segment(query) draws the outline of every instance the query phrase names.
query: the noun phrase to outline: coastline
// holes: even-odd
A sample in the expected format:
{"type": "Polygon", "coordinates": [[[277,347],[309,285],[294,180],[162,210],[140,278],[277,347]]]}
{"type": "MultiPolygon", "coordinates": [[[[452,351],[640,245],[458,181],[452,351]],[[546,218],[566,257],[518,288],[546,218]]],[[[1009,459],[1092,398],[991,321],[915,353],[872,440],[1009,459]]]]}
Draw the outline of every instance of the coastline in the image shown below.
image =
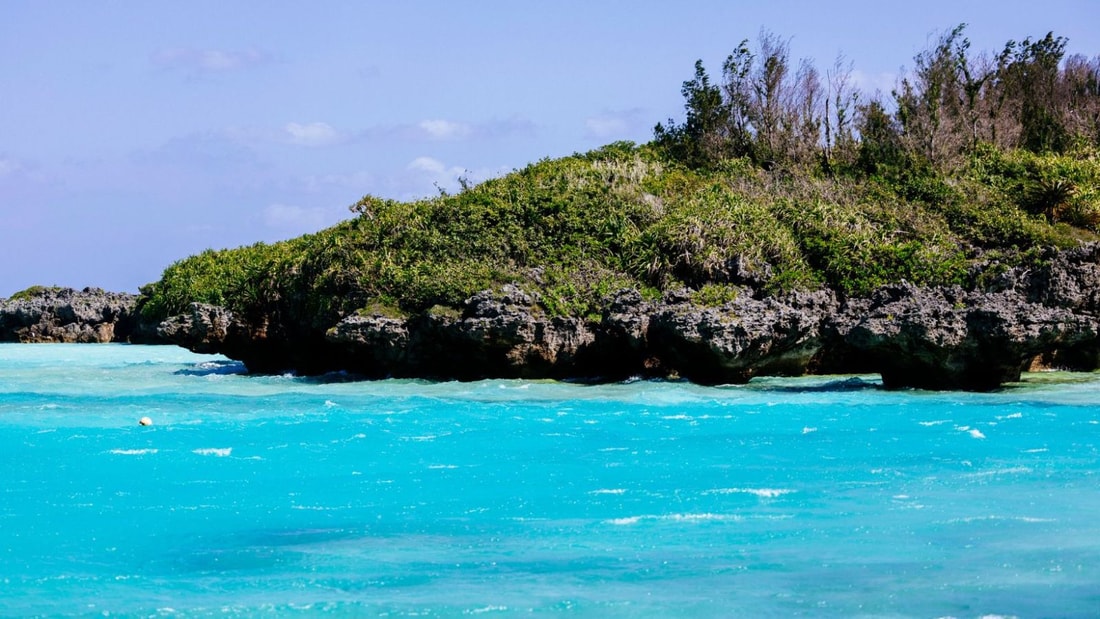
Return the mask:
{"type": "Polygon", "coordinates": [[[244,363],[251,372],[313,375],[342,370],[366,378],[410,378],[473,380],[495,378],[546,378],[612,383],[630,378],[681,378],[704,385],[744,383],[756,376],[880,374],[885,387],[985,391],[1020,381],[1024,371],[1035,366],[1092,372],[1100,363],[1100,245],[1092,244],[1052,253],[1043,269],[1002,272],[985,290],[966,290],[957,286],[921,287],[903,283],[882,288],[865,297],[847,298],[829,289],[770,296],[746,287],[735,298],[717,306],[701,305],[689,290],[671,291],[655,302],[647,300],[636,290],[622,290],[608,298],[600,315],[583,319],[548,315],[536,295],[512,285],[475,294],[459,309],[402,316],[367,311],[344,316],[334,325],[305,325],[282,321],[278,311],[246,317],[223,307],[193,302],[188,312],[154,324],[140,313],[140,296],[94,290],[45,289],[27,298],[0,301],[0,342],[121,342],[178,345],[198,353],[219,353],[244,363]]]}

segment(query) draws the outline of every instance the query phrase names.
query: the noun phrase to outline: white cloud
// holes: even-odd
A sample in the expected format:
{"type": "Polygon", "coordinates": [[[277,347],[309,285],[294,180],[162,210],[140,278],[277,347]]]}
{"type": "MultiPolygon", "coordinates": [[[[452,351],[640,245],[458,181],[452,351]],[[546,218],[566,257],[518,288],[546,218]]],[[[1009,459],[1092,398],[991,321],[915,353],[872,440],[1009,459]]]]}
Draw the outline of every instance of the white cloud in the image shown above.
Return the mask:
{"type": "Polygon", "coordinates": [[[877,92],[885,93],[889,93],[897,86],[898,77],[897,73],[883,72],[875,74],[869,74],[857,69],[852,71],[850,75],[851,85],[858,89],[865,96],[873,95],[877,92]]]}
{"type": "Polygon", "coordinates": [[[152,62],[163,67],[203,73],[215,73],[226,72],[258,66],[268,62],[272,59],[269,54],[258,49],[235,50],[202,49],[187,48],[172,48],[159,51],[153,55],[152,62]]]}
{"type": "Polygon", "coordinates": [[[435,176],[453,174],[455,178],[465,170],[457,167],[448,168],[443,162],[428,156],[421,156],[409,163],[407,167],[410,170],[421,171],[435,176]]]}
{"type": "Polygon", "coordinates": [[[167,165],[199,168],[205,170],[224,170],[231,167],[238,171],[242,168],[254,168],[259,166],[260,162],[256,152],[231,131],[221,132],[197,132],[172,138],[154,148],[135,151],[130,156],[131,160],[140,165],[167,165]]]}
{"type": "Polygon", "coordinates": [[[379,126],[365,129],[356,136],[365,139],[397,139],[411,142],[481,140],[533,135],[536,126],[530,120],[514,118],[505,120],[495,120],[473,123],[444,119],[426,119],[413,124],[399,124],[379,126]]]}
{"type": "Polygon", "coordinates": [[[480,168],[472,170],[463,166],[451,165],[429,156],[420,156],[406,165],[405,174],[395,176],[388,180],[385,187],[379,188],[384,195],[393,195],[401,199],[413,199],[434,194],[440,189],[450,192],[457,192],[461,186],[459,179],[463,178],[474,185],[490,178],[498,177],[508,172],[509,168],[480,168]]]}
{"type": "Polygon", "coordinates": [[[21,163],[13,159],[7,158],[0,158],[0,178],[15,174],[22,171],[23,167],[21,163]]]}
{"type": "Polygon", "coordinates": [[[627,130],[627,124],[625,120],[620,118],[604,116],[589,118],[585,122],[587,133],[593,137],[604,138],[622,134],[627,130]]]}
{"type": "Polygon", "coordinates": [[[377,174],[366,170],[361,170],[348,173],[339,173],[319,175],[312,175],[304,177],[304,187],[310,191],[319,191],[331,187],[349,188],[362,192],[368,191],[371,186],[377,183],[377,174]]]}
{"type": "Polygon", "coordinates": [[[40,166],[33,162],[30,162],[11,157],[0,157],[0,180],[12,182],[21,182],[40,183],[45,182],[49,178],[40,166]]]}
{"type": "Polygon", "coordinates": [[[495,119],[473,125],[472,135],[477,138],[490,139],[502,138],[514,136],[533,136],[537,127],[531,120],[514,117],[509,119],[495,119]]]}
{"type": "Polygon", "coordinates": [[[428,139],[439,140],[451,140],[462,139],[470,136],[473,132],[473,128],[468,124],[439,119],[421,121],[417,126],[424,134],[428,139]]]}
{"type": "Polygon", "coordinates": [[[265,208],[263,214],[264,223],[270,227],[285,231],[306,233],[320,230],[333,222],[324,209],[318,208],[305,208],[297,206],[275,203],[265,208]]]}
{"type": "Polygon", "coordinates": [[[346,140],[346,136],[325,122],[316,122],[305,124],[290,122],[284,128],[285,134],[291,143],[304,146],[326,146],[335,144],[346,140]]]}
{"type": "Polygon", "coordinates": [[[644,119],[643,109],[638,108],[628,110],[614,111],[608,111],[589,118],[585,120],[586,138],[602,140],[629,139],[637,139],[639,135],[649,130],[644,119]]]}

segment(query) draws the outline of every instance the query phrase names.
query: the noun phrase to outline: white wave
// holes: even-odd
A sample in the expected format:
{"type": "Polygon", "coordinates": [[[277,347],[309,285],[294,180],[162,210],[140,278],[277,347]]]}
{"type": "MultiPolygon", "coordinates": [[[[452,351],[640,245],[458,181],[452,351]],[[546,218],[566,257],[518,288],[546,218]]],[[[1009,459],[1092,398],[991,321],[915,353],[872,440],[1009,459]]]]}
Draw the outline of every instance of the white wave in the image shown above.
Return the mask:
{"type": "Polygon", "coordinates": [[[1045,523],[1056,522],[1055,519],[1042,518],[1022,516],[1004,516],[990,515],[988,516],[982,516],[959,518],[948,520],[949,524],[969,523],[995,521],[1011,521],[1027,523],[1045,523]]]}
{"type": "Polygon", "coordinates": [[[331,408],[339,406],[337,403],[331,400],[326,400],[323,405],[327,408],[331,408]]]}
{"type": "Polygon", "coordinates": [[[668,420],[692,420],[693,418],[685,414],[678,414],[674,415],[666,415],[661,417],[661,419],[668,420]]]}
{"type": "Polygon", "coordinates": [[[961,426],[956,426],[955,430],[962,432],[966,432],[972,437],[978,439],[983,439],[987,437],[978,429],[967,425],[963,425],[961,426]]]}
{"type": "Polygon", "coordinates": [[[745,520],[742,516],[735,514],[693,513],[675,513],[677,514],[659,515],[652,515],[634,516],[622,518],[618,518],[605,521],[606,523],[616,525],[632,525],[644,520],[650,521],[695,522],[739,522],[745,520]]]}
{"type": "Polygon", "coordinates": [[[430,435],[413,436],[405,437],[401,437],[400,440],[408,441],[423,442],[428,442],[433,441],[441,436],[446,436],[446,434],[436,435],[430,435]]]}
{"type": "Polygon", "coordinates": [[[703,494],[750,494],[762,498],[776,498],[783,495],[794,493],[795,490],[786,489],[764,488],[725,488],[707,491],[703,494]]]}
{"type": "Polygon", "coordinates": [[[151,448],[144,449],[112,449],[109,453],[117,455],[139,455],[156,454],[159,449],[151,448]]]}
{"type": "Polygon", "coordinates": [[[1025,449],[1023,453],[1035,454],[1036,453],[1044,453],[1050,451],[1046,448],[1036,448],[1034,449],[1030,449],[1026,450],[1025,449]]]}
{"type": "Polygon", "coordinates": [[[810,427],[806,426],[805,428],[804,426],[801,433],[804,435],[816,432],[818,431],[818,428],[814,427],[810,427]]]}
{"type": "Polygon", "coordinates": [[[935,420],[933,421],[924,421],[918,422],[920,426],[931,427],[951,423],[951,420],[935,420]]]}
{"type": "Polygon", "coordinates": [[[1032,472],[1032,469],[1027,467],[1019,466],[1020,467],[1015,467],[976,472],[967,474],[966,477],[978,478],[983,477],[987,477],[999,475],[1024,474],[1032,472]]]}
{"type": "Polygon", "coordinates": [[[192,451],[192,453],[199,455],[221,457],[226,457],[230,456],[232,452],[232,448],[200,448],[192,451]]]}
{"type": "Polygon", "coordinates": [[[434,470],[451,470],[459,468],[457,465],[449,464],[434,464],[432,465],[428,465],[427,469],[434,470]]]}
{"type": "Polygon", "coordinates": [[[627,490],[620,488],[614,488],[612,489],[599,489],[591,492],[588,494],[599,495],[620,495],[624,494],[627,490]]]}
{"type": "Polygon", "coordinates": [[[504,612],[508,610],[508,606],[488,606],[479,608],[464,610],[462,614],[467,614],[471,615],[480,614],[491,612],[504,612]]]}
{"type": "Polygon", "coordinates": [[[1018,412],[1003,416],[997,416],[996,418],[999,420],[1015,419],[1019,419],[1023,418],[1023,413],[1018,412]]]}

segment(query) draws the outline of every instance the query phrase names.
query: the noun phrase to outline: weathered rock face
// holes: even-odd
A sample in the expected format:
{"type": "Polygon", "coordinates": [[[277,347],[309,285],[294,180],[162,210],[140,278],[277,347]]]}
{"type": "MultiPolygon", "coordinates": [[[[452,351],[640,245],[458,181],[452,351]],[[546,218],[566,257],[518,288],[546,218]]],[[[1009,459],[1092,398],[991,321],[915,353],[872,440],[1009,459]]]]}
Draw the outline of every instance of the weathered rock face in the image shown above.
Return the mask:
{"type": "Polygon", "coordinates": [[[820,327],[823,321],[835,311],[837,303],[834,295],[826,290],[758,300],[746,294],[719,308],[701,308],[691,303],[686,295],[670,295],[650,319],[648,342],[653,354],[685,378],[708,384],[746,382],[755,375],[798,375],[806,373],[822,346],[820,327]]]}
{"type": "Polygon", "coordinates": [[[355,315],[343,319],[326,333],[326,341],[338,348],[349,369],[371,376],[422,376],[473,379],[489,377],[566,377],[580,374],[586,352],[595,340],[594,332],[581,320],[547,316],[537,309],[534,298],[514,286],[505,286],[500,293],[481,292],[467,300],[465,310],[459,315],[429,313],[408,319],[375,315],[365,316],[355,315]]]}
{"type": "Polygon", "coordinates": [[[155,325],[144,323],[136,309],[137,295],[122,293],[111,293],[95,288],[86,288],[80,291],[69,288],[51,288],[40,290],[29,298],[0,301],[0,341],[34,343],[46,342],[79,343],[129,342],[140,343],[156,343],[155,325]]]}
{"type": "MultiPolygon", "coordinates": [[[[461,312],[400,317],[376,314],[347,316],[326,332],[320,355],[326,363],[314,364],[313,370],[348,370],[368,376],[421,377],[472,379],[491,377],[543,377],[612,380],[636,376],[680,376],[704,383],[743,382],[758,374],[800,374],[806,371],[821,347],[819,325],[836,307],[835,296],[826,291],[793,295],[779,299],[756,300],[748,294],[720,309],[695,306],[687,293],[674,293],[658,304],[645,301],[637,291],[624,290],[611,299],[600,321],[546,316],[535,297],[511,285],[497,292],[485,291],[470,297],[461,312]]],[[[161,336],[199,352],[220,352],[242,360],[253,369],[303,369],[285,354],[296,347],[279,348],[264,343],[271,338],[222,308],[195,304],[189,313],[163,322],[161,336]]]]}
{"type": "Polygon", "coordinates": [[[829,290],[768,297],[748,287],[735,300],[720,307],[699,306],[688,291],[668,293],[660,302],[647,302],[637,291],[625,290],[611,297],[599,321],[546,316],[536,296],[512,286],[473,295],[461,309],[406,317],[376,314],[346,316],[323,332],[309,326],[280,324],[277,319],[244,320],[219,307],[192,305],[190,313],[164,322],[159,332],[166,339],[200,352],[219,352],[243,361],[254,371],[295,370],[306,373],[345,369],[373,377],[392,376],[470,379],[493,377],[563,377],[613,380],[633,376],[679,376],[703,383],[744,382],[757,375],[880,372],[886,386],[985,390],[1016,379],[1036,359],[1066,367],[1089,370],[1100,367],[1100,245],[1051,253],[1040,270],[1007,270],[981,291],[954,287],[924,288],[903,284],[887,287],[866,298],[842,299],[829,290]]]}
{"type": "Polygon", "coordinates": [[[965,292],[958,288],[924,289],[908,285],[899,285],[878,291],[869,299],[851,303],[824,324],[830,348],[839,357],[857,360],[855,364],[881,373],[886,386],[908,386],[942,389],[993,389],[1006,382],[1016,381],[1035,357],[1095,342],[1100,329],[1100,323],[1092,316],[1030,302],[1021,294],[1009,291],[994,293],[965,292]]]}

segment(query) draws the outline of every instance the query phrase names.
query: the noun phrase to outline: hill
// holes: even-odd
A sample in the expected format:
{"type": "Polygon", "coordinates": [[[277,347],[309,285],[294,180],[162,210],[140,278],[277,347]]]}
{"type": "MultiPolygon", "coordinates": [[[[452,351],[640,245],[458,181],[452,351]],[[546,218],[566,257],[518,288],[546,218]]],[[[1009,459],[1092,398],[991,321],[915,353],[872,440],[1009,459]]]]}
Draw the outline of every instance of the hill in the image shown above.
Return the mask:
{"type": "MultiPolygon", "coordinates": [[[[141,314],[150,322],[168,321],[167,336],[198,350],[216,350],[244,359],[254,370],[320,372],[344,368],[366,374],[474,378],[489,376],[621,377],[636,374],[685,376],[706,382],[745,380],[755,374],[880,369],[894,353],[859,349],[856,324],[902,298],[944,305],[944,316],[959,318],[968,338],[978,310],[1034,316],[1040,307],[1056,312],[1034,321],[1035,334],[1003,336],[1021,344],[1003,364],[980,370],[991,350],[1003,353],[1003,345],[969,339],[935,344],[920,378],[904,367],[884,371],[892,385],[991,387],[1010,379],[1039,355],[1088,368],[1096,330],[1092,306],[1046,294],[1035,274],[1059,272],[1085,283],[1100,220],[1100,62],[1064,57],[1065,40],[1053,37],[1009,43],[996,62],[978,66],[959,27],[917,58],[914,73],[895,90],[892,113],[879,99],[862,97],[831,73],[826,85],[805,63],[793,72],[782,40],[766,34],[755,52],[744,42],[725,63],[721,85],[712,84],[701,62],[683,87],[686,119],[657,126],[651,144],[617,143],[583,154],[541,162],[451,194],[404,203],[368,196],[350,207],[354,217],[334,227],[285,242],[206,252],[171,264],[160,280],[142,289],[141,314]],[[1042,77],[1049,96],[1038,101],[1034,93],[1042,77]],[[1020,299],[992,299],[1014,290],[1020,299]]],[[[921,327],[924,340],[942,325],[921,327]]]]}

